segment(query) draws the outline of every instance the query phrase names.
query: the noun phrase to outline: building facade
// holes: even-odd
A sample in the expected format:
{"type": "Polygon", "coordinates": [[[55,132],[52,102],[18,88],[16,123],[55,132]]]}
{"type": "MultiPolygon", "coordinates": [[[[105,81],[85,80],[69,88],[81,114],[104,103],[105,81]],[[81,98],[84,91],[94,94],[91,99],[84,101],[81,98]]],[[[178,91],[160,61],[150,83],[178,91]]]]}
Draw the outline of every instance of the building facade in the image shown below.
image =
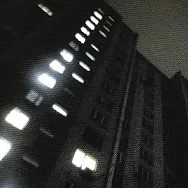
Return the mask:
{"type": "Polygon", "coordinates": [[[185,156],[186,144],[186,132],[188,101],[188,85],[187,80],[178,74],[170,80],[155,67],[141,54],[136,50],[136,46],[138,34],[134,32],[122,22],[121,16],[106,3],[98,0],[92,1],[79,0],[75,1],[41,1],[37,0],[28,2],[19,0],[12,2],[2,2],[1,9],[2,18],[0,26],[1,37],[0,50],[1,73],[0,94],[1,109],[0,144],[0,187],[24,187],[101,188],[148,188],[187,187],[180,183],[186,180],[186,157],[182,157],[178,154],[185,156]],[[182,123],[179,127],[180,119],[182,123]],[[183,144],[183,148],[178,147],[183,144]]]}

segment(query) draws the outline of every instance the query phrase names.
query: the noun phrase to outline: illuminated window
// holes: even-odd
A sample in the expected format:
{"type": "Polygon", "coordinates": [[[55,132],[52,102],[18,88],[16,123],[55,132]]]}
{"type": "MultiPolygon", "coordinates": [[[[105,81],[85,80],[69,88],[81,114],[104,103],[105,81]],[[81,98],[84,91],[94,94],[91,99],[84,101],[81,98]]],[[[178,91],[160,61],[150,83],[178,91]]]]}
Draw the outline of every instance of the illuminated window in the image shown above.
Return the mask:
{"type": "Polygon", "coordinates": [[[110,16],[108,16],[110,20],[114,22],[114,19],[110,16]]]}
{"type": "Polygon", "coordinates": [[[74,58],[74,55],[72,53],[65,49],[63,49],[60,53],[60,54],[64,59],[64,60],[68,62],[72,62],[74,58]]]}
{"type": "Polygon", "coordinates": [[[71,41],[70,43],[69,41],[69,46],[76,51],[79,51],[79,47],[75,42],[71,41]]]}
{"type": "Polygon", "coordinates": [[[105,38],[107,38],[107,36],[103,31],[99,30],[99,33],[105,38]]]}
{"type": "Polygon", "coordinates": [[[26,99],[31,102],[35,104],[37,106],[39,106],[41,103],[43,99],[43,97],[39,95],[36,91],[32,90],[30,90],[26,96],[26,99]]]}
{"type": "Polygon", "coordinates": [[[52,10],[51,12],[49,8],[42,4],[38,4],[38,7],[42,10],[47,14],[49,15],[47,16],[52,16],[53,14],[52,10]]]}
{"type": "Polygon", "coordinates": [[[11,148],[11,143],[7,140],[1,137],[0,138],[0,161],[7,155],[11,148]]]}
{"type": "Polygon", "coordinates": [[[81,61],[80,60],[79,65],[87,71],[90,71],[90,67],[83,62],[81,61]]]}
{"type": "Polygon", "coordinates": [[[64,108],[57,104],[54,104],[52,107],[55,111],[62,115],[66,117],[68,116],[68,114],[67,110],[64,109],[64,108]]]}
{"type": "Polygon", "coordinates": [[[91,21],[97,25],[99,24],[99,22],[94,16],[90,16],[91,21]]]}
{"type": "Polygon", "coordinates": [[[87,57],[93,61],[95,61],[95,57],[88,52],[85,53],[87,57]]]}
{"type": "Polygon", "coordinates": [[[102,20],[103,16],[97,11],[94,11],[94,14],[98,19],[102,20]]]}
{"type": "Polygon", "coordinates": [[[95,25],[92,23],[90,23],[92,22],[88,20],[84,23],[92,30],[96,29],[95,28],[95,25]]]}
{"type": "Polygon", "coordinates": [[[15,108],[9,112],[10,113],[6,116],[5,121],[18,129],[21,130],[26,127],[29,121],[29,117],[25,114],[18,108],[17,107],[15,108]]]}
{"type": "Polygon", "coordinates": [[[106,31],[110,32],[110,31],[104,24],[103,27],[106,31]]]}
{"type": "Polygon", "coordinates": [[[86,28],[85,27],[81,27],[81,29],[82,33],[83,33],[87,36],[91,35],[90,34],[90,31],[86,28]]]}
{"type": "Polygon", "coordinates": [[[57,60],[53,60],[50,64],[50,66],[49,64],[50,68],[57,72],[61,74],[63,74],[64,70],[65,70],[65,66],[61,64],[61,62],[57,60]]]}
{"type": "Polygon", "coordinates": [[[84,38],[81,34],[77,33],[76,35],[75,33],[75,38],[80,42],[83,44],[84,44],[86,40],[85,37],[84,38]]]}
{"type": "Polygon", "coordinates": [[[83,169],[81,170],[89,169],[93,171],[95,171],[97,167],[97,163],[96,159],[91,156],[86,154],[82,151],[79,149],[77,149],[72,160],[72,163],[77,167],[83,169]]]}
{"type": "Polygon", "coordinates": [[[83,84],[84,82],[83,78],[82,78],[78,75],[76,73],[72,73],[72,77],[79,82],[83,84]]]}
{"type": "Polygon", "coordinates": [[[100,51],[98,47],[97,47],[93,44],[91,44],[91,46],[95,51],[99,52],[100,51]]]}
{"type": "Polygon", "coordinates": [[[56,86],[56,79],[46,73],[41,74],[38,78],[39,82],[48,87],[51,89],[54,88],[55,84],[56,86]]]}
{"type": "Polygon", "coordinates": [[[103,14],[105,13],[99,8],[98,7],[98,11],[103,14]]]}
{"type": "Polygon", "coordinates": [[[29,155],[26,155],[22,156],[22,158],[23,160],[37,168],[38,166],[39,168],[39,162],[34,159],[30,156],[29,155]]]}
{"type": "Polygon", "coordinates": [[[54,136],[51,132],[46,129],[42,127],[41,126],[40,131],[46,135],[51,138],[55,137],[54,136]]]}
{"type": "Polygon", "coordinates": [[[111,26],[113,25],[107,20],[106,23],[110,25],[111,26]]]}

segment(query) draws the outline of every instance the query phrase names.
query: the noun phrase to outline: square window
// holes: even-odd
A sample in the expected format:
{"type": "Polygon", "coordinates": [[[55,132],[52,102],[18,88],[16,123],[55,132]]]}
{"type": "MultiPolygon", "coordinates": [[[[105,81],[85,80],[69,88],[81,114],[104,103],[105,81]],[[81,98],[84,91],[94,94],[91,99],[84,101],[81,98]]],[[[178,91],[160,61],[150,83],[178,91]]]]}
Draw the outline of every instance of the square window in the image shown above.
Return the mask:
{"type": "Polygon", "coordinates": [[[38,78],[39,82],[48,87],[51,89],[53,89],[56,84],[56,79],[55,78],[51,76],[46,73],[41,74],[38,78]]]}
{"type": "Polygon", "coordinates": [[[29,117],[18,108],[17,107],[15,108],[14,109],[10,111],[10,113],[6,116],[5,121],[10,124],[16,128],[20,130],[24,129],[27,125],[29,121],[29,117]]]}
{"type": "Polygon", "coordinates": [[[0,138],[0,161],[7,155],[11,148],[11,143],[7,140],[1,137],[0,138]]]}
{"type": "Polygon", "coordinates": [[[26,99],[32,103],[33,103],[37,106],[39,106],[41,103],[43,99],[43,97],[39,95],[36,91],[32,90],[30,90],[26,96],[26,99]]]}
{"type": "Polygon", "coordinates": [[[57,72],[61,74],[63,74],[64,70],[65,72],[65,68],[64,64],[63,66],[61,62],[57,60],[53,60],[50,64],[50,66],[49,64],[50,68],[57,72]]]}
{"type": "Polygon", "coordinates": [[[77,167],[83,169],[81,170],[90,169],[91,171],[95,171],[97,166],[97,162],[96,159],[89,155],[88,155],[81,150],[79,149],[77,149],[72,160],[72,163],[77,167]]]}
{"type": "Polygon", "coordinates": [[[74,58],[74,56],[71,52],[66,49],[63,49],[60,53],[60,54],[63,58],[64,60],[68,62],[72,62],[74,58]]]}

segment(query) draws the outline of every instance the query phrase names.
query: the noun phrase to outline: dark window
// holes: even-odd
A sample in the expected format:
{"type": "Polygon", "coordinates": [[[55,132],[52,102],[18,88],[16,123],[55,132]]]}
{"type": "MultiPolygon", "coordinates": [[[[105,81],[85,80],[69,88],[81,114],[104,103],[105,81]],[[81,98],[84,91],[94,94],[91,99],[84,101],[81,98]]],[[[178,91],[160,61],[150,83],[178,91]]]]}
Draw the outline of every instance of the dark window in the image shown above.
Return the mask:
{"type": "Polygon", "coordinates": [[[145,144],[149,147],[151,148],[153,145],[153,139],[152,139],[148,136],[143,134],[142,136],[142,140],[144,144],[145,144]]]}
{"type": "Polygon", "coordinates": [[[103,136],[101,135],[95,130],[91,128],[86,128],[86,129],[83,135],[83,140],[94,148],[100,150],[101,150],[103,142],[103,136]]]}
{"type": "Polygon", "coordinates": [[[149,164],[152,164],[153,160],[151,153],[149,151],[145,150],[142,148],[140,153],[140,157],[149,164]]]}
{"type": "Polygon", "coordinates": [[[111,110],[113,105],[113,101],[112,103],[107,96],[98,96],[97,100],[99,104],[103,105],[101,106],[108,109],[109,110],[111,110]]]}
{"type": "Polygon", "coordinates": [[[140,166],[139,169],[139,174],[141,182],[149,183],[149,185],[152,181],[152,179],[151,172],[147,169],[142,166],[140,166]]]}
{"type": "Polygon", "coordinates": [[[149,120],[148,120],[145,118],[143,118],[143,127],[149,131],[149,132],[153,133],[153,122],[149,120]]]}
{"type": "Polygon", "coordinates": [[[102,127],[102,128],[106,128],[107,118],[107,117],[103,112],[102,114],[101,110],[97,109],[93,109],[91,113],[91,118],[97,123],[103,126],[102,127]]]}
{"type": "Polygon", "coordinates": [[[114,93],[115,89],[111,84],[107,83],[103,83],[102,86],[102,87],[107,93],[112,95],[114,93]]]}

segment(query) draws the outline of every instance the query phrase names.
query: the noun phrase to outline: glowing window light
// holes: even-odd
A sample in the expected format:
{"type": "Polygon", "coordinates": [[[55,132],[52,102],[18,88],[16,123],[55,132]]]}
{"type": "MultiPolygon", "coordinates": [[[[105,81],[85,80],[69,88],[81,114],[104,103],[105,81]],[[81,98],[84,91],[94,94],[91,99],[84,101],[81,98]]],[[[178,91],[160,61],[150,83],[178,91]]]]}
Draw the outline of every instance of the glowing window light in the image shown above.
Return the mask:
{"type": "Polygon", "coordinates": [[[91,46],[95,51],[99,52],[100,51],[98,47],[97,47],[93,44],[91,44],[91,46]]]}
{"type": "Polygon", "coordinates": [[[30,90],[26,96],[26,99],[32,103],[33,103],[37,106],[39,106],[41,103],[43,99],[43,97],[39,95],[36,91],[32,90],[30,90]]]}
{"type": "Polygon", "coordinates": [[[85,37],[83,37],[80,33],[76,33],[78,34],[75,34],[75,38],[80,42],[83,44],[84,44],[86,40],[85,37]]]}
{"type": "Polygon", "coordinates": [[[79,65],[87,71],[90,71],[90,67],[83,62],[81,61],[80,60],[79,65]]]}
{"type": "Polygon", "coordinates": [[[48,87],[51,89],[54,88],[55,84],[56,86],[56,79],[46,73],[41,74],[38,78],[39,82],[48,87]]]}
{"type": "Polygon", "coordinates": [[[88,52],[85,53],[87,57],[93,61],[95,61],[95,57],[88,52]]]}
{"type": "Polygon", "coordinates": [[[35,168],[39,167],[39,162],[37,161],[32,158],[30,157],[32,156],[25,155],[21,157],[23,158],[22,159],[28,163],[29,163],[35,167],[37,167],[35,168]]]}
{"type": "Polygon", "coordinates": [[[60,53],[60,54],[64,59],[64,60],[68,62],[72,62],[74,58],[74,55],[66,49],[63,49],[60,53]]]}
{"type": "Polygon", "coordinates": [[[105,13],[99,8],[98,7],[98,11],[103,14],[105,13]]]}
{"type": "Polygon", "coordinates": [[[91,35],[90,34],[90,31],[86,28],[85,27],[81,27],[81,29],[82,33],[83,33],[87,36],[91,35]]]}
{"type": "Polygon", "coordinates": [[[10,124],[16,128],[20,130],[24,129],[27,125],[29,121],[29,117],[18,108],[16,106],[14,109],[10,111],[10,113],[6,116],[5,121],[10,124]]]}
{"type": "Polygon", "coordinates": [[[99,33],[105,38],[107,38],[107,36],[103,31],[99,30],[99,33]]]}
{"type": "Polygon", "coordinates": [[[81,167],[82,170],[84,170],[88,168],[89,169],[92,171],[95,171],[97,166],[97,162],[96,159],[91,156],[86,154],[82,151],[79,149],[77,149],[73,157],[72,162],[75,166],[79,168],[81,167]]]}
{"type": "Polygon", "coordinates": [[[40,131],[49,137],[52,138],[54,137],[54,135],[46,129],[42,127],[41,126],[40,131]]]}
{"type": "Polygon", "coordinates": [[[106,31],[110,32],[109,28],[107,28],[104,24],[103,27],[106,31]]]}
{"type": "Polygon", "coordinates": [[[10,142],[7,140],[1,137],[0,138],[0,161],[7,155],[11,148],[12,147],[10,142]]]}
{"type": "Polygon", "coordinates": [[[111,26],[113,25],[107,20],[106,23],[110,25],[111,26]]]}
{"type": "Polygon", "coordinates": [[[79,82],[83,84],[84,83],[84,79],[75,73],[72,73],[72,77],[79,82]]]}
{"type": "Polygon", "coordinates": [[[94,16],[90,16],[91,21],[97,25],[99,24],[99,22],[94,16]]]}
{"type": "Polygon", "coordinates": [[[95,28],[95,25],[92,23],[90,23],[92,22],[88,20],[84,23],[92,30],[96,29],[95,28]]]}
{"type": "Polygon", "coordinates": [[[108,16],[110,20],[114,22],[114,19],[110,16],[108,16]]]}
{"type": "Polygon", "coordinates": [[[64,109],[64,108],[57,104],[53,104],[52,108],[57,112],[62,115],[66,117],[68,116],[68,114],[67,110],[64,109]]]}
{"type": "Polygon", "coordinates": [[[63,73],[65,70],[65,66],[61,64],[61,62],[57,60],[53,60],[50,64],[50,66],[49,64],[50,68],[57,72],[61,74],[63,74],[63,73]]]}
{"type": "Polygon", "coordinates": [[[76,51],[79,51],[79,47],[74,41],[70,41],[69,44],[70,47],[76,51]]]}
{"type": "Polygon", "coordinates": [[[102,20],[103,16],[97,11],[94,11],[94,14],[98,19],[102,20]]]}
{"type": "Polygon", "coordinates": [[[48,16],[52,16],[53,14],[53,13],[49,8],[42,4],[38,4],[38,7],[45,12],[48,16]]]}

